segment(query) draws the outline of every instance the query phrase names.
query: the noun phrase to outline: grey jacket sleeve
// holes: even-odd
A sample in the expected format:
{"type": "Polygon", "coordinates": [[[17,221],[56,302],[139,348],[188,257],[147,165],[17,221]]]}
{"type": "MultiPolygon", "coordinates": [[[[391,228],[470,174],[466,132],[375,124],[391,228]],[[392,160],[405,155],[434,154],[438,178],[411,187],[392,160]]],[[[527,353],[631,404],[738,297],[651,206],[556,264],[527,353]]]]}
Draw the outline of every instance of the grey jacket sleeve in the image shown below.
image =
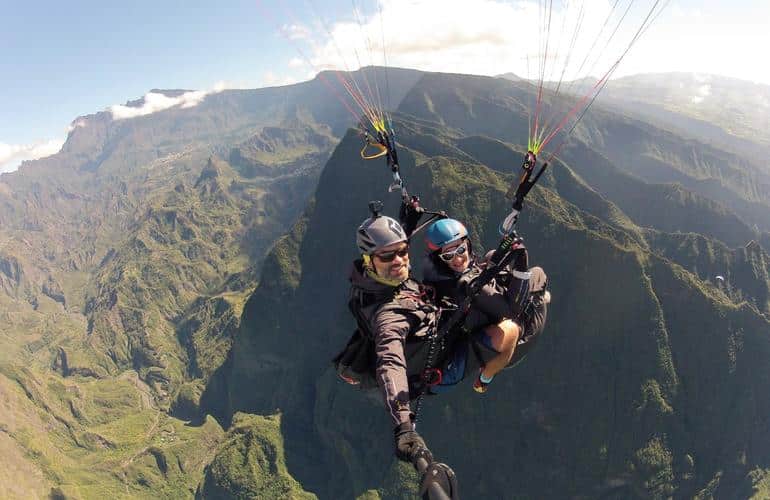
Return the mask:
{"type": "Polygon", "coordinates": [[[406,359],[404,352],[404,345],[411,326],[406,316],[397,312],[385,310],[375,315],[373,323],[376,357],[376,375],[378,384],[382,392],[386,407],[393,421],[394,426],[409,422],[411,413],[409,402],[409,394],[406,359]]]}

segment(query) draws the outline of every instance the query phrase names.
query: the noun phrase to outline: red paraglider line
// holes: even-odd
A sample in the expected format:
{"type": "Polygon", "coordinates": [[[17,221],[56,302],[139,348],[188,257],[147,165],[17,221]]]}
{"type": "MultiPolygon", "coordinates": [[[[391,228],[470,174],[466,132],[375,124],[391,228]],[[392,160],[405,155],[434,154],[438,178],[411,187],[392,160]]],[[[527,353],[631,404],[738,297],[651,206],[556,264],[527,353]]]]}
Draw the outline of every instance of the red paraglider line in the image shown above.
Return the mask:
{"type": "Polygon", "coordinates": [[[552,11],[552,0],[549,0],[548,9],[546,34],[546,38],[543,61],[540,69],[538,94],[536,106],[535,116],[534,139],[536,139],[538,135],[539,125],[540,111],[542,104],[542,98],[544,82],[548,56],[548,47],[550,35],[550,27],[552,11]]]}
{"type": "Polygon", "coordinates": [[[610,69],[592,88],[576,105],[572,107],[559,123],[555,129],[547,136],[540,146],[541,151],[565,125],[570,118],[582,107],[596,89],[609,77],[613,70],[617,65],[617,63],[610,68],[610,69]]]}
{"type": "MultiPolygon", "coordinates": [[[[579,35],[584,16],[584,3],[581,3],[580,9],[575,27],[562,71],[554,93],[554,97],[558,96],[564,75],[571,59],[572,53],[579,35]]],[[[546,119],[539,135],[536,137],[535,144],[538,144],[548,132],[552,124],[559,117],[559,112],[554,104],[552,111],[546,119]]]]}
{"type": "MultiPolygon", "coordinates": [[[[346,109],[355,120],[359,121],[361,115],[352,109],[346,98],[339,92],[338,88],[329,81],[320,70],[297,44],[281,29],[278,29],[295,49],[300,56],[315,70],[320,81],[330,89],[337,99],[346,109]]],[[[346,81],[339,71],[333,70],[329,70],[333,72],[354,102],[358,105],[362,112],[375,128],[376,119],[371,111],[366,105],[364,99],[353,90],[349,82],[346,81]]],[[[258,1],[255,3],[265,13],[272,18],[275,25],[280,26],[273,13],[258,1]]],[[[294,16],[288,11],[287,14],[294,20],[294,16]]],[[[295,24],[300,25],[295,18],[295,24]]]]}
{"type": "MultiPolygon", "coordinates": [[[[365,112],[374,126],[373,116],[377,116],[376,107],[371,103],[372,99],[367,99],[358,82],[354,76],[333,34],[328,25],[311,0],[306,0],[308,4],[313,11],[323,27],[343,63],[346,71],[349,75],[349,79],[345,85],[346,89],[351,89],[355,88],[355,91],[348,91],[357,103],[364,113],[365,112]]],[[[360,72],[365,82],[368,88],[369,86],[368,81],[364,72],[360,72]]],[[[361,64],[357,51],[353,50],[360,68],[361,64]]],[[[342,80],[344,77],[338,74],[338,79],[342,80]]],[[[370,88],[369,96],[373,95],[370,88]]]]}
{"type": "MultiPolygon", "coordinates": [[[[605,74],[591,89],[565,116],[559,124],[548,136],[541,145],[540,149],[544,148],[566,124],[566,123],[585,103],[590,96],[591,100],[585,108],[576,122],[570,130],[569,135],[583,116],[607,83],[610,77],[633,46],[646,31],[658,16],[662,10],[655,12],[661,0],[655,0],[654,4],[621,55],[605,74]],[[649,20],[652,16],[652,21],[649,20]]],[[[663,8],[669,4],[667,0],[663,8]]],[[[560,146],[557,150],[562,150],[560,146]]]]}

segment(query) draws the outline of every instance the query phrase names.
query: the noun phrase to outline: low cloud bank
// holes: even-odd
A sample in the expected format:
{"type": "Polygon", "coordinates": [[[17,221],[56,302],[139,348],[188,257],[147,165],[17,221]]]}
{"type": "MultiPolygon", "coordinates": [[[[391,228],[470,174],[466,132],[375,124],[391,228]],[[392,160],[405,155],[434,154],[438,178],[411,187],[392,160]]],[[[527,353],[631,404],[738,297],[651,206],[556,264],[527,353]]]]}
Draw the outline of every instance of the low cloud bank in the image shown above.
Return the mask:
{"type": "Polygon", "coordinates": [[[213,89],[208,91],[189,91],[175,97],[170,97],[161,93],[151,92],[147,93],[144,97],[142,105],[137,107],[122,105],[114,105],[109,107],[108,110],[112,115],[114,120],[120,120],[149,115],[167,109],[178,106],[184,109],[193,107],[199,104],[209,95],[224,90],[224,86],[218,86],[213,89]]]}
{"type": "Polygon", "coordinates": [[[64,139],[51,139],[49,140],[36,142],[31,144],[21,145],[8,144],[0,142],[0,173],[5,173],[15,171],[23,161],[44,158],[60,151],[64,143],[64,139]]]}
{"type": "MultiPolygon", "coordinates": [[[[209,90],[201,91],[190,91],[174,97],[170,97],[158,92],[150,92],[145,95],[141,106],[135,107],[120,105],[111,106],[106,110],[111,113],[114,120],[120,120],[143,116],[174,107],[189,108],[199,105],[208,95],[217,93],[230,88],[240,88],[239,86],[220,81],[209,90]]],[[[0,142],[0,173],[14,172],[23,161],[44,158],[60,151],[66,139],[61,138],[36,141],[29,144],[11,144],[0,142]]],[[[67,134],[76,129],[88,127],[88,117],[80,117],[72,122],[67,129],[67,134]]]]}

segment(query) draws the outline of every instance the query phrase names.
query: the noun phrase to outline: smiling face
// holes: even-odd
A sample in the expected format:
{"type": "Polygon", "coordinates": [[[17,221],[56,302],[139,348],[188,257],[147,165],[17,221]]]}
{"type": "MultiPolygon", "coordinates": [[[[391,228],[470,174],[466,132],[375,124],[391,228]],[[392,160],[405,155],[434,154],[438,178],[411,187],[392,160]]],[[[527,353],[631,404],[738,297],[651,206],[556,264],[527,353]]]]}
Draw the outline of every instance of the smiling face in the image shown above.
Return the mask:
{"type": "Polygon", "coordinates": [[[399,242],[384,247],[372,255],[371,261],[377,274],[382,277],[391,280],[397,280],[402,281],[407,279],[409,275],[409,263],[408,244],[404,242],[399,242]]]}
{"type": "Polygon", "coordinates": [[[439,257],[455,272],[461,273],[468,268],[470,261],[469,243],[466,238],[462,239],[442,247],[439,253],[439,257]]]}

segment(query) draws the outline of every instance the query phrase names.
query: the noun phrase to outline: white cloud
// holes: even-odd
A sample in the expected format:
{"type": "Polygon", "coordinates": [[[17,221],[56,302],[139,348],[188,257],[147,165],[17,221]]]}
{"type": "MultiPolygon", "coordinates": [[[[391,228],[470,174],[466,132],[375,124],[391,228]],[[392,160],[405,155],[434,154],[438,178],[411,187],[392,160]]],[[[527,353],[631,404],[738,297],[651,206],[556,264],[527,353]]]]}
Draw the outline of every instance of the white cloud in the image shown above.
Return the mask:
{"type": "Polygon", "coordinates": [[[711,76],[707,74],[701,74],[696,72],[692,75],[695,82],[700,83],[707,83],[711,81],[711,76]]]}
{"type": "Polygon", "coordinates": [[[211,91],[208,92],[207,95],[213,94],[221,92],[225,90],[234,90],[253,89],[258,86],[258,82],[250,82],[242,80],[240,81],[228,81],[222,80],[215,83],[212,87],[211,91]]]}
{"type": "Polygon", "coordinates": [[[170,97],[160,93],[150,92],[145,95],[141,106],[137,107],[122,105],[113,105],[108,108],[112,115],[114,120],[119,120],[152,114],[167,109],[178,106],[182,108],[190,108],[198,105],[210,94],[216,93],[228,88],[225,82],[218,82],[213,89],[205,91],[189,91],[175,97],[170,97]]]}
{"type": "Polygon", "coordinates": [[[300,68],[305,66],[306,62],[302,59],[298,57],[295,57],[290,60],[289,59],[288,66],[290,68],[300,68]]]}
{"type": "Polygon", "coordinates": [[[296,76],[284,74],[278,74],[272,71],[267,71],[263,76],[261,84],[263,86],[269,87],[291,85],[308,79],[312,79],[314,75],[308,75],[296,76]]]}
{"type": "Polygon", "coordinates": [[[66,131],[67,133],[68,134],[74,130],[78,128],[83,128],[87,126],[87,122],[85,118],[80,117],[72,122],[68,127],[66,131]]]}
{"type": "Polygon", "coordinates": [[[218,93],[228,89],[245,88],[239,86],[236,84],[225,81],[217,81],[212,88],[212,93],[218,93]]]}
{"type": "Polygon", "coordinates": [[[312,32],[307,26],[297,23],[291,24],[282,26],[281,29],[284,35],[291,40],[302,40],[311,38],[312,32]]]}
{"type": "Polygon", "coordinates": [[[40,141],[32,144],[20,145],[7,144],[0,142],[0,173],[11,172],[17,169],[22,161],[38,159],[52,155],[60,151],[64,143],[64,139],[52,139],[45,141],[40,141]]]}
{"type": "MultiPolygon", "coordinates": [[[[410,67],[426,70],[492,75],[513,72],[524,77],[535,78],[539,71],[537,62],[546,60],[545,31],[545,16],[535,0],[509,2],[500,0],[445,0],[439,4],[430,0],[381,0],[379,8],[369,17],[335,22],[327,31],[318,30],[302,38],[308,43],[301,48],[316,70],[329,69],[351,70],[370,65],[384,65],[410,67]]],[[[551,33],[547,52],[546,77],[559,80],[562,68],[567,64],[565,78],[584,76],[591,70],[600,77],[618,56],[632,34],[633,21],[626,21],[607,51],[596,49],[591,53],[602,56],[596,65],[590,58],[581,69],[582,55],[588,53],[597,34],[603,33],[595,47],[602,47],[612,30],[601,28],[611,8],[612,0],[554,2],[551,20],[551,33]],[[575,39],[572,59],[567,59],[567,49],[579,21],[580,36],[575,39]]],[[[632,12],[637,21],[641,23],[640,12],[632,12]]],[[[294,59],[289,67],[298,65],[294,59]]]]}
{"type": "Polygon", "coordinates": [[[770,84],[770,65],[757,62],[757,50],[770,45],[770,2],[747,2],[746,5],[737,4],[718,9],[715,3],[712,8],[686,8],[673,5],[664,12],[626,59],[621,70],[623,74],[647,72],[666,72],[670,71],[700,73],[694,77],[698,82],[706,78],[701,74],[715,74],[770,84]]]}
{"type": "MultiPolygon", "coordinates": [[[[536,78],[545,55],[546,16],[537,0],[405,0],[379,0],[379,6],[358,21],[351,11],[348,18],[325,24],[284,26],[284,33],[302,53],[302,60],[295,57],[287,65],[297,69],[306,59],[316,72],[326,69],[354,70],[362,66],[384,65],[383,38],[387,52],[387,65],[427,70],[490,75],[512,72],[526,78],[536,78]]],[[[649,72],[680,71],[723,74],[751,80],[770,82],[770,65],[758,64],[746,49],[770,46],[770,30],[766,20],[770,18],[770,4],[751,7],[755,15],[725,13],[724,9],[691,9],[680,6],[674,0],[627,54],[613,77],[649,72]]],[[[621,55],[655,1],[647,0],[634,2],[614,37],[609,37],[629,2],[620,2],[605,26],[615,0],[566,0],[553,3],[545,73],[547,79],[558,80],[579,18],[580,28],[563,78],[601,77],[621,55]],[[586,54],[593,54],[584,62],[586,54]]]]}
{"type": "Polygon", "coordinates": [[[707,97],[711,94],[711,85],[707,84],[703,84],[698,87],[695,92],[697,92],[691,98],[691,103],[697,104],[703,101],[707,97]]]}

